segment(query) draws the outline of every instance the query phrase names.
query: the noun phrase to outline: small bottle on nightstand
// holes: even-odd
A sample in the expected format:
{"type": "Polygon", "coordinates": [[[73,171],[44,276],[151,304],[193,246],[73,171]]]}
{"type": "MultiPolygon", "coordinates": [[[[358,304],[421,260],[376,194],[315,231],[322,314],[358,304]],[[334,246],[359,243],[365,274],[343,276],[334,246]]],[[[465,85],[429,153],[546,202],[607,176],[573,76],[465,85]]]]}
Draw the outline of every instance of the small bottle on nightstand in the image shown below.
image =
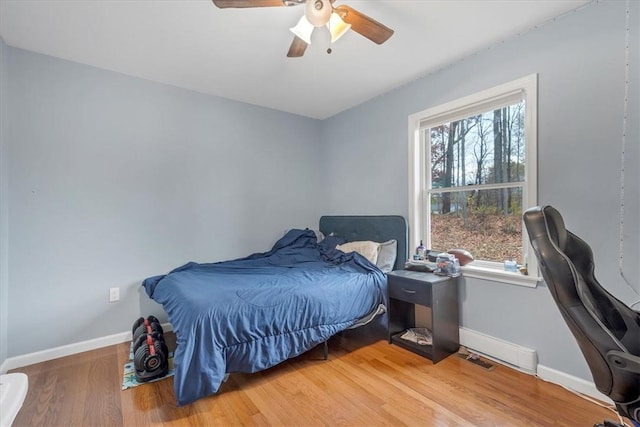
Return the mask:
{"type": "Polygon", "coordinates": [[[416,250],[416,254],[418,258],[418,260],[425,260],[427,256],[426,253],[426,248],[423,244],[422,240],[421,240],[419,245],[416,250]]]}

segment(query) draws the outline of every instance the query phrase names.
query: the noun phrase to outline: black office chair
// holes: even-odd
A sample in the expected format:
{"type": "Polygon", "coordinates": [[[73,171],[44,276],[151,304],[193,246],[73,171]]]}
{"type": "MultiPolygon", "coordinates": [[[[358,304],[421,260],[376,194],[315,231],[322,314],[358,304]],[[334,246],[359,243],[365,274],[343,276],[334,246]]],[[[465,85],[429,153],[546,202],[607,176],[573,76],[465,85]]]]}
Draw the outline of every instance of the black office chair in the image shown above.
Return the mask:
{"type": "MultiPolygon", "coordinates": [[[[598,282],[594,275],[594,264],[592,250],[588,244],[565,228],[563,218],[557,210],[550,206],[533,207],[524,212],[523,219],[544,279],[565,321],[577,341],[590,369],[597,389],[613,401],[619,414],[632,420],[636,426],[640,426],[640,313],[631,309],[606,291],[598,282]]],[[[616,425],[607,420],[604,425],[616,425]]]]}

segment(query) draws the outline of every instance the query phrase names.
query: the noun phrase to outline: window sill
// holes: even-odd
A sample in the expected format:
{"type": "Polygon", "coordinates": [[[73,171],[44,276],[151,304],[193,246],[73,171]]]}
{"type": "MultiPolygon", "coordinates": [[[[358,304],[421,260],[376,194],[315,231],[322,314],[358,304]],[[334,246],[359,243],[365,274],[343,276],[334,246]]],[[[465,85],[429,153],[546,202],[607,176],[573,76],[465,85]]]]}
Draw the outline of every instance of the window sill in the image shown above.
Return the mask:
{"type": "Polygon", "coordinates": [[[542,280],[540,277],[528,275],[524,275],[520,273],[506,271],[499,269],[482,266],[472,265],[471,264],[460,268],[464,277],[469,277],[521,286],[532,288],[536,288],[538,282],[542,280]]]}

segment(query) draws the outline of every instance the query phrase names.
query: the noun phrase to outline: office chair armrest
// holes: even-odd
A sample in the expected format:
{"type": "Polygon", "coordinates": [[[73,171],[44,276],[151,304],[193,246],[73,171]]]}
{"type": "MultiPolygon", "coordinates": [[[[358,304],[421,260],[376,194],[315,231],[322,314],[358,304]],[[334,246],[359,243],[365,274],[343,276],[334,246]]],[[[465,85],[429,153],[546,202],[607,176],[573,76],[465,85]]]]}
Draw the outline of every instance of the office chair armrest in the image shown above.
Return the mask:
{"type": "Polygon", "coordinates": [[[615,367],[621,370],[633,372],[633,373],[640,374],[640,357],[627,353],[622,352],[617,350],[612,350],[607,352],[606,357],[611,367],[615,367]]]}

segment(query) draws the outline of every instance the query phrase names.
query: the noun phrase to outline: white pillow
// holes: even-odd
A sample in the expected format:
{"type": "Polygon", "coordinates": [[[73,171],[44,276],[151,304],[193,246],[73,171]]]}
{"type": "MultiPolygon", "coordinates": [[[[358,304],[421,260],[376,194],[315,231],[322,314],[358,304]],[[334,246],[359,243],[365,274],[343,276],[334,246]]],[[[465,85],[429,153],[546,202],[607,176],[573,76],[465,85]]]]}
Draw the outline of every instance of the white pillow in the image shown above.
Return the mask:
{"type": "Polygon", "coordinates": [[[392,271],[394,267],[397,255],[397,242],[394,238],[385,242],[380,243],[380,249],[378,257],[376,261],[376,265],[385,273],[392,271]]]}
{"type": "Polygon", "coordinates": [[[342,245],[339,245],[335,248],[346,253],[357,252],[363,256],[373,264],[377,264],[376,263],[380,249],[380,244],[376,242],[370,241],[356,241],[352,242],[349,242],[342,245]]]}

